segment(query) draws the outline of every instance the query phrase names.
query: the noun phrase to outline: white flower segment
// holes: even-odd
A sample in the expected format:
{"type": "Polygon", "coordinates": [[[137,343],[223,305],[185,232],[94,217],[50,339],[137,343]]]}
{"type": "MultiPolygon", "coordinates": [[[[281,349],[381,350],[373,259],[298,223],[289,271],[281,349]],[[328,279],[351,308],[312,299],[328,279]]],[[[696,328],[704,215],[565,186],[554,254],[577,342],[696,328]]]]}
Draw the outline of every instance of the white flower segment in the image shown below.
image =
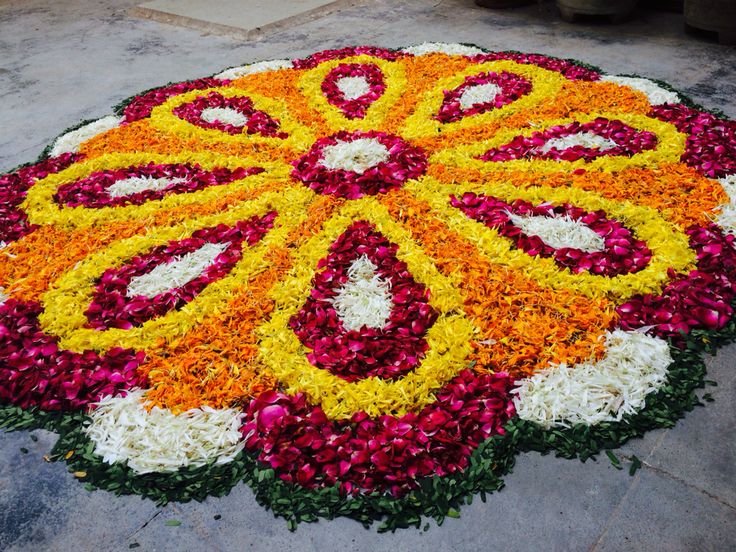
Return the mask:
{"type": "Polygon", "coordinates": [[[124,397],[104,397],[89,415],[92,422],[83,430],[95,445],[95,451],[106,463],[126,462],[131,469],[140,474],[155,472],[170,472],[186,466],[201,466],[212,461],[222,464],[232,461],[243,448],[244,444],[240,430],[243,412],[233,409],[216,410],[205,406],[174,415],[170,410],[154,407],[149,411],[143,406],[144,390],[132,390],[124,397]]]}
{"type": "Polygon", "coordinates": [[[340,169],[362,174],[368,169],[388,160],[390,156],[389,150],[381,142],[374,138],[361,138],[350,141],[338,140],[336,144],[327,146],[322,151],[321,164],[327,168],[335,170],[340,169]]]}
{"type": "Polygon", "coordinates": [[[524,216],[508,213],[509,219],[513,225],[522,230],[525,234],[537,236],[546,244],[556,249],[567,248],[575,248],[588,253],[604,251],[605,247],[605,239],[579,220],[574,220],[568,216],[557,216],[553,217],[539,216],[524,216]]]}
{"type": "Polygon", "coordinates": [[[719,212],[716,218],[717,223],[726,233],[736,235],[736,174],[718,179],[723,189],[729,197],[730,203],[719,206],[716,210],[719,212]]]}
{"type": "Polygon", "coordinates": [[[243,66],[236,67],[228,69],[214,76],[214,78],[232,80],[251,74],[292,68],[293,66],[292,61],[285,59],[278,59],[280,60],[275,60],[259,62],[243,66]]]}
{"type": "Polygon", "coordinates": [[[123,197],[145,191],[162,191],[176,185],[187,181],[187,178],[181,177],[163,177],[159,178],[145,177],[131,177],[117,181],[107,188],[107,194],[111,197],[123,197]]]}
{"type": "Polygon", "coordinates": [[[344,99],[350,101],[361,97],[369,93],[371,89],[370,84],[366,78],[361,76],[349,76],[338,79],[335,84],[342,94],[344,99]]]}
{"type": "Polygon", "coordinates": [[[111,115],[99,119],[61,136],[55,141],[50,153],[51,158],[65,153],[77,153],[82,143],[96,136],[119,126],[123,120],[121,117],[111,115]]]}
{"type": "Polygon", "coordinates": [[[0,287],[0,305],[1,305],[7,300],[9,296],[6,293],[5,295],[4,288],[2,287],[0,287]]]}
{"type": "Polygon", "coordinates": [[[132,278],[128,286],[126,294],[128,297],[143,296],[152,298],[166,291],[180,287],[199,277],[215,260],[223,252],[229,247],[230,243],[207,243],[198,249],[179,257],[175,257],[169,262],[160,264],[148,273],[132,278]]]}
{"type": "Polygon", "coordinates": [[[680,98],[676,93],[665,89],[648,79],[635,77],[629,77],[610,75],[601,76],[601,81],[611,82],[632,88],[645,94],[652,105],[659,105],[667,103],[672,104],[680,103],[680,98]]]}
{"type": "Polygon", "coordinates": [[[483,50],[479,48],[456,43],[430,43],[426,42],[421,44],[409,47],[401,51],[415,55],[423,55],[433,53],[443,53],[449,55],[462,55],[469,56],[483,53],[483,50]]]}
{"type": "Polygon", "coordinates": [[[646,396],[658,390],[666,382],[667,368],[672,362],[667,342],[659,338],[648,336],[643,333],[617,330],[606,334],[606,356],[597,362],[587,362],[570,367],[565,364],[553,366],[520,381],[512,392],[515,396],[513,400],[518,416],[523,419],[535,422],[546,428],[555,427],[568,427],[575,424],[592,425],[607,421],[620,421],[624,415],[636,413],[645,406],[646,396]]]}
{"type": "Polygon", "coordinates": [[[248,117],[236,110],[231,108],[212,107],[208,107],[203,109],[200,115],[201,119],[209,123],[219,123],[231,125],[237,127],[242,127],[246,125],[248,121],[248,117]]]}
{"type": "Polygon", "coordinates": [[[614,141],[591,132],[583,131],[571,135],[550,139],[541,146],[539,151],[546,154],[554,148],[560,151],[576,146],[580,146],[593,149],[604,150],[616,147],[617,145],[614,141]]]}
{"type": "Polygon", "coordinates": [[[378,274],[376,265],[367,256],[363,255],[352,263],[348,271],[348,281],[339,290],[336,295],[331,301],[345,329],[349,331],[358,330],[365,326],[374,329],[381,329],[385,327],[390,317],[393,305],[389,282],[385,280],[378,274]]]}
{"type": "Polygon", "coordinates": [[[502,90],[497,84],[490,82],[467,87],[462,93],[459,99],[459,102],[462,109],[468,109],[476,105],[492,102],[502,90]]]}

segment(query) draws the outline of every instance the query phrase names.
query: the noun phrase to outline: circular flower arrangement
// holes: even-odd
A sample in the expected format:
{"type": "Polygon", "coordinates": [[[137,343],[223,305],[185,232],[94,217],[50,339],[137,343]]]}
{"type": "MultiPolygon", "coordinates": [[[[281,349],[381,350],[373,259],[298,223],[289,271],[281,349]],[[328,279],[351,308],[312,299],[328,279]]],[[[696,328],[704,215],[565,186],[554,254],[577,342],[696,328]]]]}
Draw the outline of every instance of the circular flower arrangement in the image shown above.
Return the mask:
{"type": "Polygon", "coordinates": [[[705,383],[701,353],[734,336],[735,274],[736,124],[695,107],[663,84],[632,76],[610,76],[578,62],[516,53],[491,53],[471,46],[434,44],[396,51],[367,47],[324,51],[300,60],[263,62],[151,91],[123,103],[115,114],[70,131],[56,140],[39,162],[0,177],[0,286],[0,425],[11,429],[45,427],[61,434],[52,456],[63,459],[87,486],[145,495],[162,502],[222,495],[241,480],[253,486],[257,500],[294,525],[321,517],[350,516],[366,524],[382,518],[386,530],[455,515],[461,503],[499,488],[518,451],[535,450],[584,459],[655,427],[668,426],[699,401],[693,391],[705,383]]]}

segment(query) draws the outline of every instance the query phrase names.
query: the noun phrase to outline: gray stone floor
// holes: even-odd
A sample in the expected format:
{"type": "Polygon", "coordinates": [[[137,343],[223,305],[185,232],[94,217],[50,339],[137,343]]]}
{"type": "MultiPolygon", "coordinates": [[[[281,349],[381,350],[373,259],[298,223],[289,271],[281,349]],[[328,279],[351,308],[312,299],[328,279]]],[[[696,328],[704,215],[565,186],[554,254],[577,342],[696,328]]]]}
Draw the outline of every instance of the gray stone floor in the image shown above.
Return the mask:
{"type": "MultiPolygon", "coordinates": [[[[736,347],[728,347],[709,361],[710,377],[720,384],[709,390],[716,402],[693,412],[671,430],[655,432],[626,446],[619,455],[636,455],[646,463],[633,477],[612,467],[606,458],[585,464],[531,454],[521,455],[505,490],[462,510],[462,517],[425,532],[410,530],[382,536],[346,519],[301,526],[296,533],[288,533],[285,524],[255,504],[247,486],[237,487],[229,496],[199,504],[171,505],[162,509],[136,497],[117,498],[104,492],[87,493],[61,465],[42,462],[53,442],[53,435],[37,431],[37,442],[26,433],[0,433],[0,551],[67,551],[126,550],[136,542],[143,551],[256,550],[350,550],[381,551],[426,550],[603,551],[637,550],[728,551],[736,549],[736,375],[734,358],[736,347]],[[181,527],[165,526],[168,519],[180,519],[181,527]]],[[[249,43],[130,17],[127,10],[136,4],[128,0],[0,1],[0,173],[35,158],[56,135],[79,120],[104,116],[115,103],[141,90],[173,81],[212,74],[225,67],[263,59],[297,56],[325,48],[357,44],[396,46],[426,41],[470,42],[494,49],[512,49],[581,59],[613,72],[640,74],[668,81],[703,104],[736,118],[736,50],[683,34],[681,16],[642,10],[624,26],[568,25],[559,20],[549,2],[518,10],[493,11],[477,8],[471,0],[375,0],[249,43]]]]}

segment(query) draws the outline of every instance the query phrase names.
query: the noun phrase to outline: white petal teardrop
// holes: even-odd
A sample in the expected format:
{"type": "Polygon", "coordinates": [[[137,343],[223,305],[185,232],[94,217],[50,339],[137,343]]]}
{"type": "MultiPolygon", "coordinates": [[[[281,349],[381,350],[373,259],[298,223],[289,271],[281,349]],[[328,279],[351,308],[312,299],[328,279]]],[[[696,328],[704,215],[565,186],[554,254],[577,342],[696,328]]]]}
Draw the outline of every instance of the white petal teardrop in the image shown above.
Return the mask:
{"type": "Polygon", "coordinates": [[[209,123],[215,123],[217,122],[238,127],[242,127],[246,125],[248,121],[248,117],[236,110],[231,108],[209,107],[203,109],[200,115],[201,119],[209,123]]]}
{"type": "Polygon", "coordinates": [[[560,151],[576,146],[579,146],[601,150],[605,150],[613,148],[618,145],[614,141],[591,132],[580,132],[562,137],[550,139],[541,146],[540,153],[547,153],[554,148],[560,151]]]}
{"type": "Polygon", "coordinates": [[[107,188],[107,192],[110,197],[123,197],[145,191],[161,191],[176,185],[187,181],[187,178],[179,177],[168,177],[154,178],[137,176],[116,181],[112,185],[107,188]]]}
{"type": "Polygon", "coordinates": [[[370,84],[366,78],[362,76],[352,76],[348,77],[343,77],[336,81],[336,85],[343,95],[345,100],[354,100],[368,94],[371,90],[370,84]]]}
{"type": "Polygon", "coordinates": [[[332,299],[332,303],[343,325],[348,331],[361,329],[363,326],[374,329],[381,329],[385,327],[390,317],[393,305],[389,282],[382,278],[377,272],[377,267],[367,256],[363,255],[354,261],[348,271],[348,280],[339,290],[336,296],[332,299]]]}
{"type": "Polygon", "coordinates": [[[588,253],[604,251],[605,247],[605,242],[603,238],[583,223],[568,216],[560,217],[534,216],[522,216],[509,213],[509,218],[512,224],[522,230],[525,234],[539,237],[545,244],[556,249],[567,248],[575,248],[588,253]]]}
{"type": "Polygon", "coordinates": [[[162,293],[185,285],[200,276],[215,260],[221,254],[229,247],[230,243],[207,243],[198,249],[179,257],[175,257],[169,262],[160,264],[148,273],[132,278],[128,286],[126,293],[128,297],[143,296],[152,298],[162,293]]]}
{"type": "Polygon", "coordinates": [[[467,87],[462,93],[459,99],[460,105],[462,109],[468,109],[476,105],[492,102],[502,90],[497,84],[490,82],[467,87]]]}

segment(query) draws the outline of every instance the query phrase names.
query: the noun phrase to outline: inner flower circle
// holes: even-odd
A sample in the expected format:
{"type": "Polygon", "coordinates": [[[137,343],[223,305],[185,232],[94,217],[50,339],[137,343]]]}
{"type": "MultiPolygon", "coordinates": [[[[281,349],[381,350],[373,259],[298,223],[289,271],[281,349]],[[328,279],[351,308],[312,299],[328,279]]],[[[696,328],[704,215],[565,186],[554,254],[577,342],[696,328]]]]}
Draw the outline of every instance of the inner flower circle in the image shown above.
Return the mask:
{"type": "Polygon", "coordinates": [[[343,131],[334,135],[317,140],[307,153],[293,163],[292,176],[320,194],[337,196],[349,199],[357,199],[366,195],[374,195],[387,192],[392,189],[401,187],[406,181],[422,176],[427,168],[427,156],[421,148],[413,146],[397,136],[377,131],[363,132],[351,132],[343,131]]]}
{"type": "Polygon", "coordinates": [[[232,108],[214,107],[207,107],[202,112],[200,116],[203,121],[214,124],[219,123],[230,125],[237,127],[244,127],[248,122],[249,118],[242,113],[232,108]]]}
{"type": "Polygon", "coordinates": [[[386,146],[374,138],[360,138],[352,141],[339,141],[334,145],[327,146],[322,150],[321,164],[329,169],[338,169],[363,174],[369,169],[387,161],[391,155],[386,146]]]}

